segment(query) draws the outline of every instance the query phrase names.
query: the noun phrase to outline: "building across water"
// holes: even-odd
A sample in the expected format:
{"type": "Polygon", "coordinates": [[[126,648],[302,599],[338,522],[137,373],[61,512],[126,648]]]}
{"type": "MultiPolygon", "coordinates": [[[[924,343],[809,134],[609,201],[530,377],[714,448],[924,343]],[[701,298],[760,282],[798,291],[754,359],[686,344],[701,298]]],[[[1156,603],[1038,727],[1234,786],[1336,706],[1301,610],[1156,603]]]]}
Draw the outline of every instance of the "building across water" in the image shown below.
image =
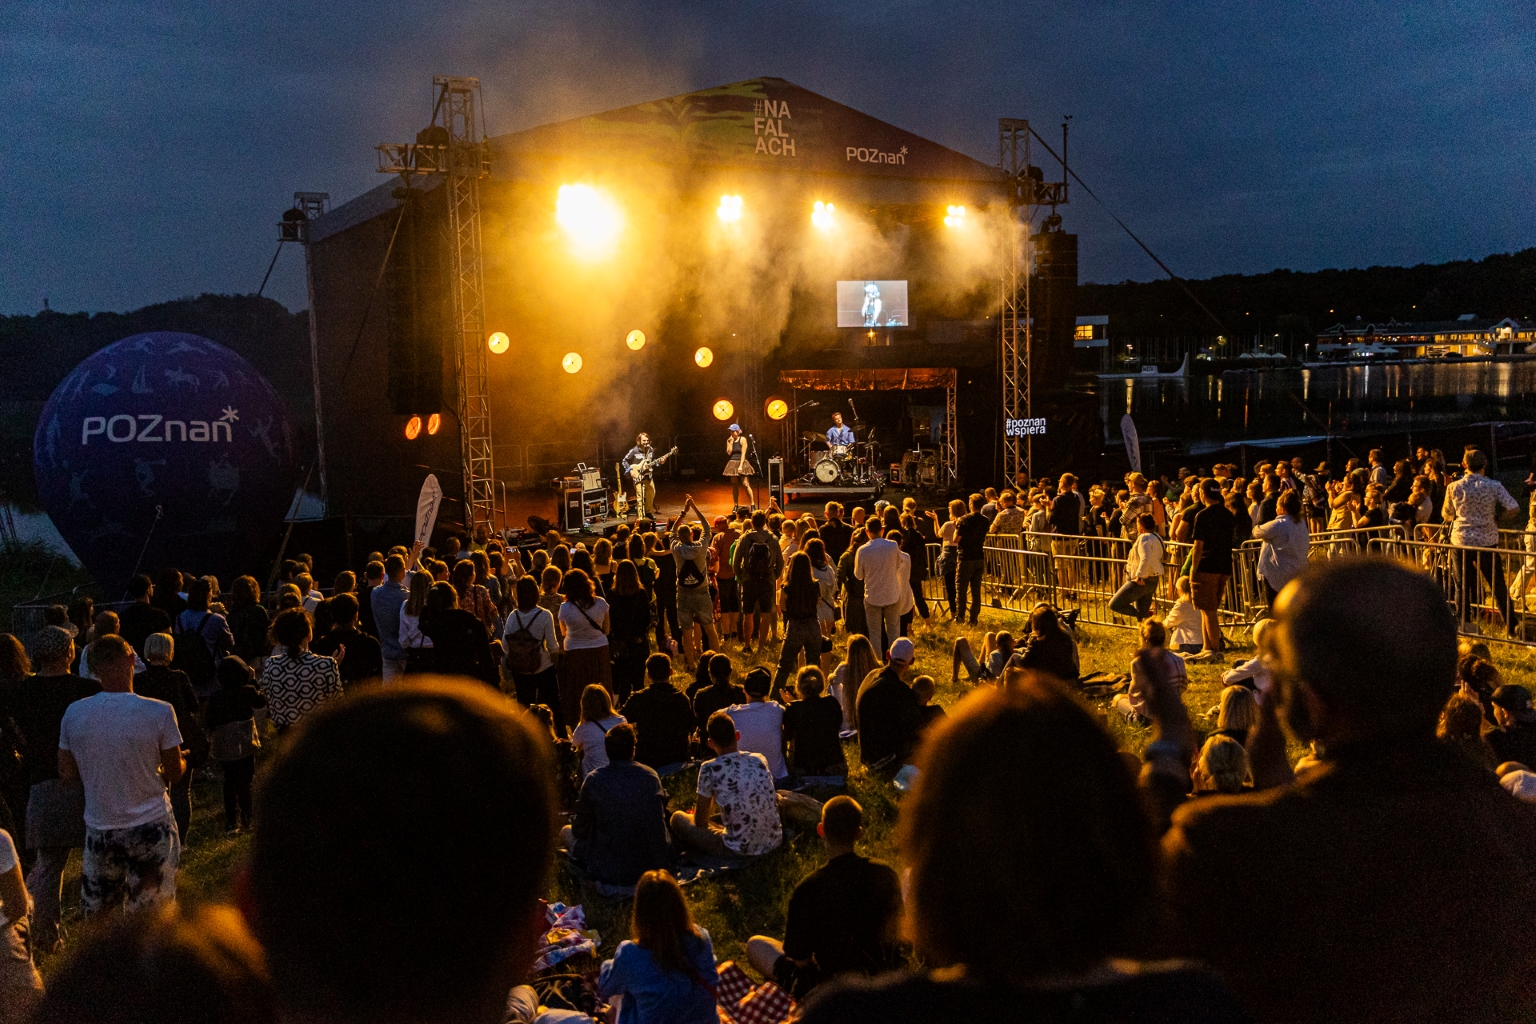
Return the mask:
{"type": "Polygon", "coordinates": [[[1378,322],[1355,321],[1337,324],[1317,334],[1317,354],[1321,359],[1392,358],[1429,358],[1451,356],[1467,357],[1536,354],[1536,324],[1511,318],[1495,319],[1466,314],[1454,320],[1404,323],[1393,320],[1378,322]]]}

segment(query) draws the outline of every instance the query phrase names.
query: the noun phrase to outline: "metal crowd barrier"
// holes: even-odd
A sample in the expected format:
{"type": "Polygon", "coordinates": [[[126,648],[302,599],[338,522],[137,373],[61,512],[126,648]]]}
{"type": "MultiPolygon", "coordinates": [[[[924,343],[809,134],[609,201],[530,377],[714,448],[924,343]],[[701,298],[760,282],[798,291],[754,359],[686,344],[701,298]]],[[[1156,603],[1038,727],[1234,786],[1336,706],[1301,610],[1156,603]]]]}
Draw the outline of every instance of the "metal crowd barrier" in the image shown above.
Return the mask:
{"type": "Polygon", "coordinates": [[[1399,559],[1427,572],[1440,585],[1449,607],[1457,617],[1460,632],[1490,641],[1536,647],[1527,634],[1531,612],[1528,590],[1536,580],[1536,554],[1505,547],[1470,547],[1401,538],[1372,540],[1369,552],[1399,559]],[[1511,632],[1498,592],[1502,583],[1509,596],[1509,610],[1518,622],[1511,632]]]}

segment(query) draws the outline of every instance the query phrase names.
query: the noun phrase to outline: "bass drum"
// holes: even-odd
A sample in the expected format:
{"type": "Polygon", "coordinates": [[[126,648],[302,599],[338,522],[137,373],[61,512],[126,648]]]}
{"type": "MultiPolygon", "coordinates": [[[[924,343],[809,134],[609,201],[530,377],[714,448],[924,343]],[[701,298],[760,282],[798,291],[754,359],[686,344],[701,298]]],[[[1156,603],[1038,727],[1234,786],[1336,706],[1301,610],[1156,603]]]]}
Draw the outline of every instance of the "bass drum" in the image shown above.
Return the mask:
{"type": "Polygon", "coordinates": [[[832,484],[836,482],[840,474],[839,465],[831,458],[823,458],[815,464],[814,473],[818,482],[824,484],[832,484]]]}

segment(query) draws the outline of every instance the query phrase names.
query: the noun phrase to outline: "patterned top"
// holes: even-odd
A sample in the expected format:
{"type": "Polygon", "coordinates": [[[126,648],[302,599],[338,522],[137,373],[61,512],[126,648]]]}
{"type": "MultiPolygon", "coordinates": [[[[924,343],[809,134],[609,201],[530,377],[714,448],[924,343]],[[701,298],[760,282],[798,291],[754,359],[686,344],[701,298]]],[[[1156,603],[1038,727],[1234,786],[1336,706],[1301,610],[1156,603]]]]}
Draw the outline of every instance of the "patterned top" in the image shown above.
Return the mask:
{"type": "Polygon", "coordinates": [[[728,849],[744,856],[757,856],[777,848],[783,839],[773,778],[766,759],[762,754],[737,751],[719,756],[704,763],[699,770],[697,789],[698,795],[711,797],[719,807],[726,830],[723,842],[728,849]]]}
{"type": "Polygon", "coordinates": [[[1498,541],[1497,517],[1501,508],[1507,511],[1518,509],[1518,505],[1501,483],[1478,473],[1468,473],[1447,487],[1442,514],[1443,520],[1451,524],[1451,542],[1458,546],[1495,547],[1498,541]]]}
{"type": "Polygon", "coordinates": [[[293,724],[325,700],[342,695],[343,689],[338,664],[334,659],[302,651],[298,660],[290,658],[284,650],[280,649],[265,661],[259,684],[267,699],[268,713],[274,725],[285,727],[293,724]]]}
{"type": "Polygon", "coordinates": [[[1001,534],[1012,534],[1017,535],[1025,532],[1025,511],[1016,506],[1001,509],[993,521],[989,532],[994,535],[1001,534]]]}

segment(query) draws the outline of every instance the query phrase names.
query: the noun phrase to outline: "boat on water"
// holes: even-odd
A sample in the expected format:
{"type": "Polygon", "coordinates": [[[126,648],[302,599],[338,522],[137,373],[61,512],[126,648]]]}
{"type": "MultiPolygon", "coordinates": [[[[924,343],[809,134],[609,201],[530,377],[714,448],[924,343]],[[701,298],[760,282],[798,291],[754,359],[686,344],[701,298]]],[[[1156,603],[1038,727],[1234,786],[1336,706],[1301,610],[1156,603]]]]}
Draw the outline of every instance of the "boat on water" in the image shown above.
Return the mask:
{"type": "Polygon", "coordinates": [[[1189,358],[1187,353],[1176,370],[1166,372],[1160,371],[1155,364],[1144,366],[1139,372],[1097,373],[1098,379],[1112,380],[1117,379],[1147,380],[1185,378],[1189,376],[1189,358]]]}

